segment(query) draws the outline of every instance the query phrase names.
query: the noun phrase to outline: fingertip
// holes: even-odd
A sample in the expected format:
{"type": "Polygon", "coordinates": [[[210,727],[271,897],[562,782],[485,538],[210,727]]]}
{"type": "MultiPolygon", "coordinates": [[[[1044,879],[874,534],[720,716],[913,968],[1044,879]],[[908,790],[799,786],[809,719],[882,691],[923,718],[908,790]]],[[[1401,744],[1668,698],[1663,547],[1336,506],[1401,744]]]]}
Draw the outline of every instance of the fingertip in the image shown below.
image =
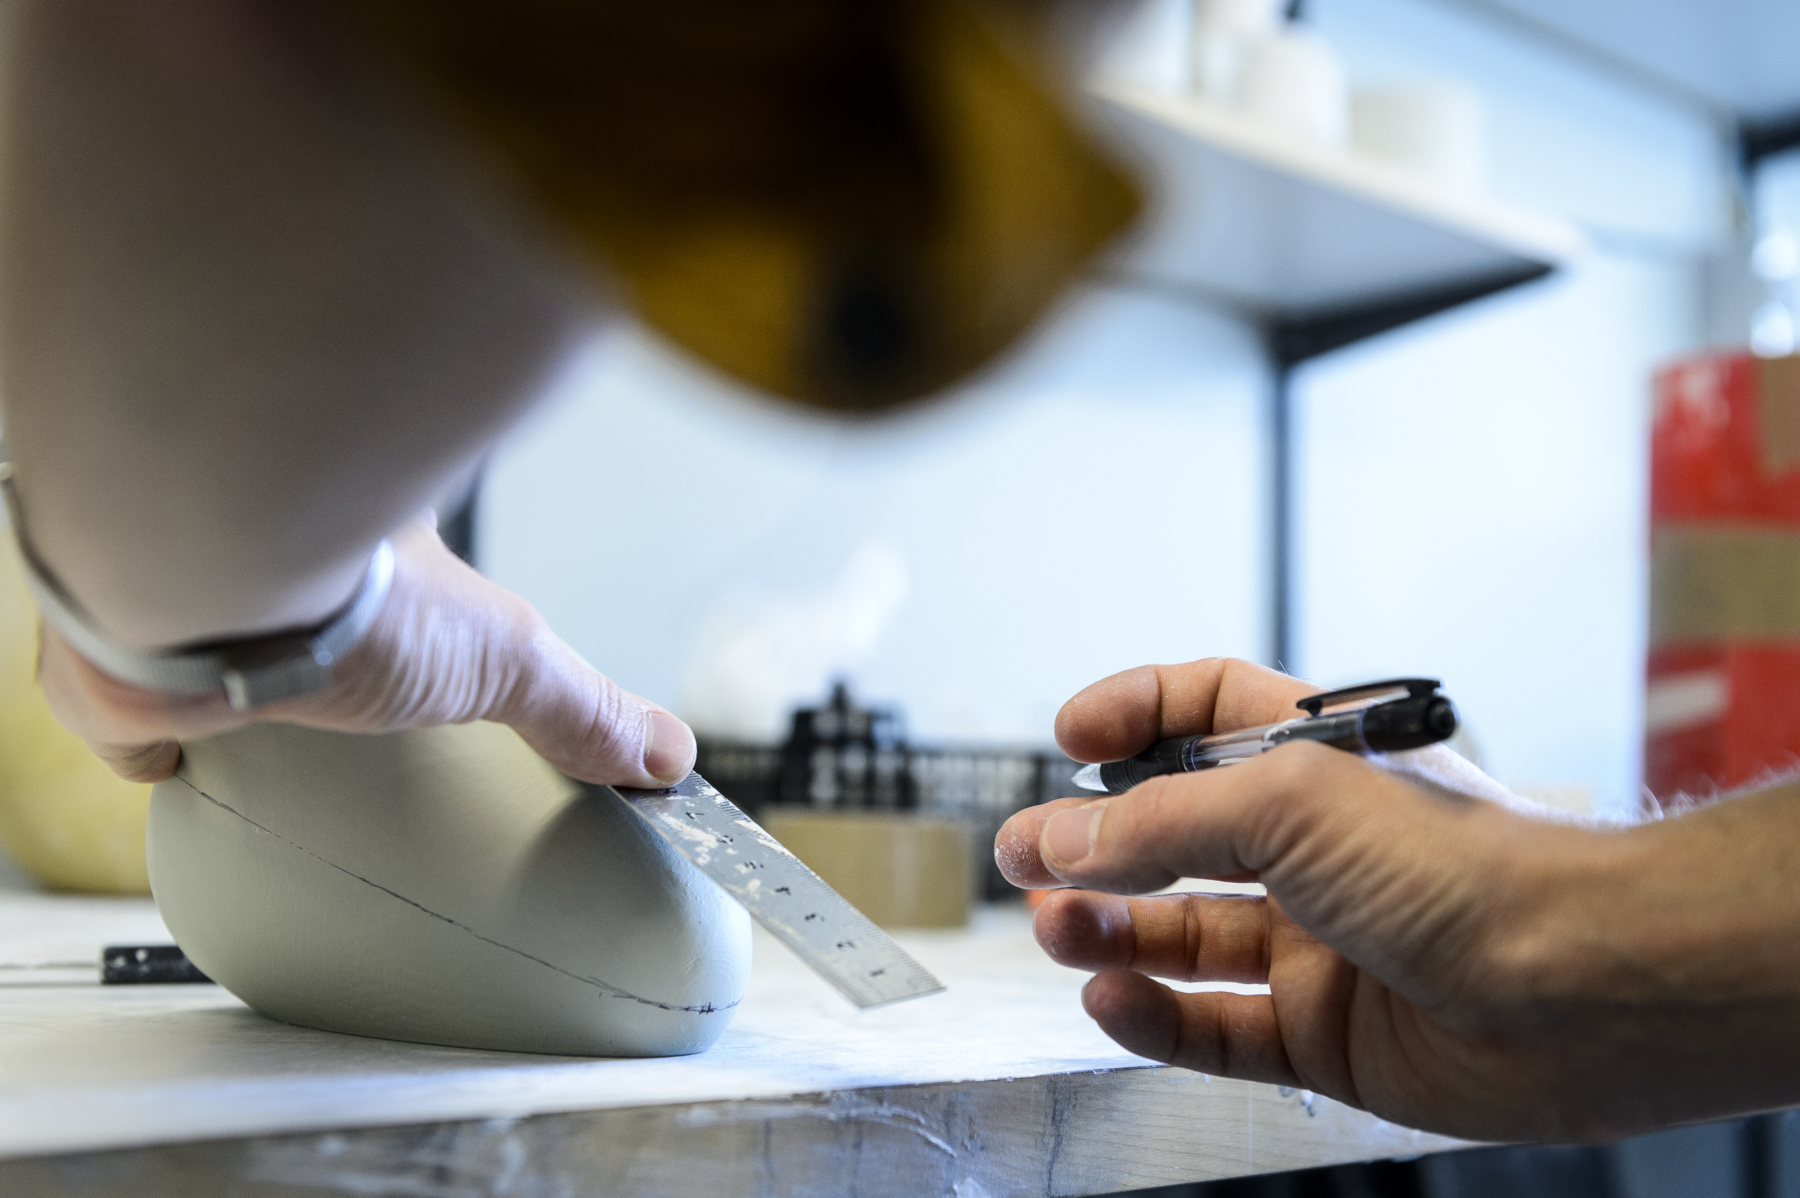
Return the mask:
{"type": "Polygon", "coordinates": [[[1114,760],[1136,753],[1156,738],[1160,717],[1161,689],[1154,666],[1141,666],[1098,680],[1069,699],[1058,712],[1054,727],[1057,744],[1073,759],[1088,762],[1114,760]]]}
{"type": "Polygon", "coordinates": [[[114,773],[126,781],[138,783],[158,783],[173,776],[181,761],[181,747],[177,740],[164,740],[146,744],[124,746],[95,744],[90,747],[114,773]]]}
{"type": "Polygon", "coordinates": [[[1059,709],[1053,723],[1053,734],[1056,744],[1075,760],[1082,760],[1070,750],[1082,738],[1088,706],[1084,698],[1093,687],[1089,686],[1068,699],[1059,709]]]}
{"type": "Polygon", "coordinates": [[[1059,811],[1091,801],[1079,798],[1068,798],[1034,806],[1016,813],[1004,823],[995,838],[994,855],[996,863],[1009,883],[1023,889],[1049,889],[1065,885],[1043,862],[1039,849],[1040,838],[1045,822],[1059,811]]]}
{"type": "Polygon", "coordinates": [[[546,760],[563,772],[582,781],[609,786],[661,788],[677,785],[691,770],[698,754],[694,734],[683,721],[655,704],[627,691],[594,669],[526,607],[534,631],[531,658],[521,665],[519,682],[481,716],[509,725],[546,760]]]}
{"type": "Polygon", "coordinates": [[[994,860],[1007,882],[1021,889],[1045,889],[1060,885],[1059,881],[1045,869],[1037,850],[1037,836],[1019,833],[1010,820],[996,835],[994,847],[994,860]]]}
{"type": "Polygon", "coordinates": [[[687,724],[672,714],[659,709],[648,711],[643,766],[646,772],[662,783],[672,786],[686,778],[697,760],[697,742],[694,734],[687,724]]]}
{"type": "Polygon", "coordinates": [[[1130,932],[1129,911],[1124,899],[1119,897],[1078,890],[1060,890],[1047,896],[1034,915],[1034,937],[1045,953],[1058,963],[1072,968],[1099,969],[1119,966],[1130,959],[1130,949],[1122,934],[1130,932]]]}
{"type": "Polygon", "coordinates": [[[1129,1004],[1137,993],[1139,983],[1149,980],[1122,968],[1097,972],[1082,988],[1082,1001],[1084,1012],[1097,1020],[1115,1014],[1122,1003],[1129,1004]]]}
{"type": "Polygon", "coordinates": [[[1128,1051],[1157,1061],[1170,1062],[1175,1058],[1180,1038],[1181,1012],[1177,995],[1168,988],[1142,975],[1123,969],[1115,969],[1097,974],[1082,990],[1083,1008],[1104,1033],[1128,1051]]]}

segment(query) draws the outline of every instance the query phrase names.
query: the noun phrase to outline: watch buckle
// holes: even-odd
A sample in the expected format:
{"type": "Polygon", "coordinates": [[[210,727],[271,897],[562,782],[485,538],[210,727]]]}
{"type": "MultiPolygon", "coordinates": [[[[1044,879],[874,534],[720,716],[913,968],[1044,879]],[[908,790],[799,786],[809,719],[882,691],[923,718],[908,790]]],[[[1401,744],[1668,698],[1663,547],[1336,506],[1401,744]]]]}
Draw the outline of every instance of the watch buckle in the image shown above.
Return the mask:
{"type": "Polygon", "coordinates": [[[234,644],[225,652],[221,678],[229,704],[235,711],[248,712],[288,698],[296,697],[320,689],[329,682],[333,657],[309,638],[289,635],[265,638],[234,644]]]}

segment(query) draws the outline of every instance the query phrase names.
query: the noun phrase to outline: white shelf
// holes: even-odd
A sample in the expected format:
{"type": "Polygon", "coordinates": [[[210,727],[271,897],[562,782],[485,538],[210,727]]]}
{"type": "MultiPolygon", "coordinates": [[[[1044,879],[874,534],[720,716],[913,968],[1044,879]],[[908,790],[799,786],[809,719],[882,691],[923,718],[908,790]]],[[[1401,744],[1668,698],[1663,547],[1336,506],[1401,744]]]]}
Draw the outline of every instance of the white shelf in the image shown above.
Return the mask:
{"type": "Polygon", "coordinates": [[[1586,248],[1582,233],[1564,221],[1420,178],[1393,167],[1299,142],[1194,99],[1136,87],[1105,83],[1090,90],[1097,116],[1144,165],[1154,192],[1150,222],[1113,266],[1134,279],[1193,289],[1256,317],[1292,320],[1369,305],[1382,305],[1558,266],[1586,248]]]}

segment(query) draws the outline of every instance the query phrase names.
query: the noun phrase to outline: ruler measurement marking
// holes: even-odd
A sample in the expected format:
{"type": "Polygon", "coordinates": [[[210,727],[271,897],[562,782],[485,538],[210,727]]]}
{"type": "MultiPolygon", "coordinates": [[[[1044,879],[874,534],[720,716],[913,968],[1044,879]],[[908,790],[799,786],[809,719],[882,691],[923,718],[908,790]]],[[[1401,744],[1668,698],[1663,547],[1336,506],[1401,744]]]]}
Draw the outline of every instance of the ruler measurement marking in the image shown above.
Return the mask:
{"type": "Polygon", "coordinates": [[[858,1006],[870,1006],[935,992],[943,988],[932,975],[771,836],[695,773],[673,791],[647,792],[614,788],[667,842],[740,901],[752,915],[818,973],[858,1006]],[[738,835],[747,835],[776,857],[739,856],[738,835]],[[796,923],[775,911],[798,901],[805,913],[796,923]],[[783,885],[766,887],[755,874],[772,870],[783,885]],[[712,799],[710,813],[698,800],[712,799]],[[844,924],[842,931],[827,931],[834,924],[844,924]],[[774,895],[781,895],[786,903],[775,903],[774,895]]]}

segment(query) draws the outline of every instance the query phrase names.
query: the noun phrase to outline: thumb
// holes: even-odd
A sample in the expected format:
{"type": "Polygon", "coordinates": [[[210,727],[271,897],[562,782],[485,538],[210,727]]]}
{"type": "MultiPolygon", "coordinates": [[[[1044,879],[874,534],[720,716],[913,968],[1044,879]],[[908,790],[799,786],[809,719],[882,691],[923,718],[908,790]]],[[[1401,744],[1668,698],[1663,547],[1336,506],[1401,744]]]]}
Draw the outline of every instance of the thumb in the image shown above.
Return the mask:
{"type": "Polygon", "coordinates": [[[1044,869],[1066,884],[1118,893],[1143,893],[1165,887],[1183,876],[1222,879],[1254,877],[1296,865],[1295,850],[1309,844],[1338,843],[1354,829],[1337,826],[1349,820],[1365,826],[1383,802],[1385,785],[1398,785],[1355,756],[1320,745],[1300,742],[1231,768],[1154,778],[1126,793],[1054,812],[1039,829],[1038,850],[1044,869]]]}
{"type": "Polygon", "coordinates": [[[698,751],[694,735],[684,722],[660,706],[627,691],[597,671],[546,628],[536,641],[515,686],[489,718],[509,725],[538,753],[564,773],[587,782],[650,788],[673,786],[692,769],[698,751]]]}

